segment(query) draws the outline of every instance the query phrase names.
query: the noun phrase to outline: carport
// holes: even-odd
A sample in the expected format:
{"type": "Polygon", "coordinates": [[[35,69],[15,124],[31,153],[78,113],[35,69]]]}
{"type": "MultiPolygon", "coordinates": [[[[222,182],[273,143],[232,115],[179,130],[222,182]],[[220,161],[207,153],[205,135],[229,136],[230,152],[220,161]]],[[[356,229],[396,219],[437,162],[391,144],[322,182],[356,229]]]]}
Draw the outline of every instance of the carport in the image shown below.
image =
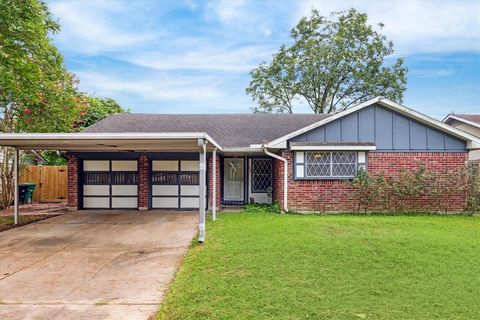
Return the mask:
{"type": "MultiPolygon", "coordinates": [[[[203,242],[205,237],[206,187],[207,152],[213,152],[213,167],[216,168],[216,152],[223,149],[205,132],[165,132],[161,133],[44,133],[20,133],[0,134],[0,145],[15,148],[14,165],[14,180],[15,186],[14,209],[14,221],[16,225],[19,220],[19,203],[18,186],[19,150],[56,150],[74,152],[140,152],[198,152],[199,168],[199,241],[203,242]]],[[[216,170],[213,170],[213,198],[217,199],[216,170]]],[[[216,201],[213,201],[212,211],[214,219],[216,214],[216,201]]]]}

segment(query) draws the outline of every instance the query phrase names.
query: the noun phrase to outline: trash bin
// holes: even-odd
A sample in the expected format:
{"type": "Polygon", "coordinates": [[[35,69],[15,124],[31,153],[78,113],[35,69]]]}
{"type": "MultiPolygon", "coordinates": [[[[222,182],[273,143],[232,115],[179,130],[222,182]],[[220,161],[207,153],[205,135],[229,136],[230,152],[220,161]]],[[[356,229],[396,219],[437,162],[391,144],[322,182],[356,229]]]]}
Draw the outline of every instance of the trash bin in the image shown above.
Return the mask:
{"type": "Polygon", "coordinates": [[[33,193],[35,189],[36,185],[35,183],[20,183],[19,186],[19,199],[21,204],[24,204],[31,203],[33,198],[33,193]]]}

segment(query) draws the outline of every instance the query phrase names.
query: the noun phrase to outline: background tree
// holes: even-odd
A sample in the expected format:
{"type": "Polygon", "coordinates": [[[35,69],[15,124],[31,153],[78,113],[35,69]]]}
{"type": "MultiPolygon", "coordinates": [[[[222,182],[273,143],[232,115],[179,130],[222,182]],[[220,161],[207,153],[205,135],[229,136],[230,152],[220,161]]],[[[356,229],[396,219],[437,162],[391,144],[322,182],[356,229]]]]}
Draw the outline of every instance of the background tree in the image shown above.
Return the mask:
{"type": "MultiPolygon", "coordinates": [[[[291,31],[293,42],[292,46],[282,46],[269,65],[265,62],[251,72],[251,81],[246,91],[258,105],[252,109],[256,112],[269,112],[292,113],[294,104],[305,103],[316,113],[332,113],[377,96],[383,96],[401,103],[406,87],[406,78],[407,68],[403,66],[403,59],[398,59],[390,66],[385,65],[385,58],[393,53],[393,43],[367,23],[367,15],[351,9],[347,11],[332,13],[330,19],[320,15],[317,10],[312,10],[310,18],[303,17],[291,31]]],[[[382,29],[384,24],[379,24],[377,29],[382,29]]]]}
{"type": "MultiPolygon", "coordinates": [[[[50,36],[59,31],[59,25],[52,17],[45,3],[35,0],[1,0],[0,5],[0,132],[63,132],[70,131],[85,107],[85,101],[77,89],[78,81],[63,67],[63,58],[56,48],[52,43],[50,36]]],[[[3,147],[3,158],[0,165],[0,175],[2,194],[0,201],[0,206],[9,206],[13,195],[13,174],[12,153],[10,149],[3,147]]]]}
{"type": "Polygon", "coordinates": [[[76,125],[78,128],[80,130],[88,127],[113,114],[126,112],[115,100],[110,98],[87,97],[87,106],[85,111],[81,118],[76,125]]]}
{"type": "MultiPolygon", "coordinates": [[[[79,120],[73,124],[72,131],[80,131],[88,127],[113,114],[125,112],[125,111],[115,100],[108,98],[85,97],[86,106],[80,116],[79,120]]],[[[51,150],[44,150],[39,153],[43,159],[47,161],[48,165],[65,165],[67,161],[65,153],[51,150]]]]}

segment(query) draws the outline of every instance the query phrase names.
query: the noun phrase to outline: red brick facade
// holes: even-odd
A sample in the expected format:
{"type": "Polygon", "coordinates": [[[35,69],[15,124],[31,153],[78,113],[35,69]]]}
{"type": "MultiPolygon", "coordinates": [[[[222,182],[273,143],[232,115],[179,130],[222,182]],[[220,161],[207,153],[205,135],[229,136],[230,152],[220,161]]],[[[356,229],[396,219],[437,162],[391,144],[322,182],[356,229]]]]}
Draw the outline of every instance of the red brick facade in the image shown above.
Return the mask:
{"type": "Polygon", "coordinates": [[[67,207],[74,209],[78,209],[78,170],[79,164],[78,157],[70,154],[68,157],[68,192],[67,207]]]}
{"type": "MultiPolygon", "coordinates": [[[[209,199],[208,208],[210,210],[212,210],[214,201],[213,192],[213,156],[212,156],[208,158],[208,178],[207,176],[208,184],[208,201],[209,199]]],[[[220,158],[218,154],[217,153],[216,160],[216,169],[215,167],[216,173],[217,186],[216,193],[217,193],[216,206],[217,210],[220,210],[221,200],[221,187],[220,164],[220,158]]]]}
{"type": "MultiPolygon", "coordinates": [[[[294,180],[293,175],[293,152],[283,152],[282,156],[288,160],[288,209],[296,211],[352,211],[357,209],[357,202],[352,196],[354,189],[348,181],[336,180],[294,180]]],[[[464,166],[467,159],[467,153],[463,152],[434,152],[430,153],[420,152],[370,152],[368,155],[368,173],[377,174],[383,173],[387,176],[395,176],[399,174],[402,169],[410,169],[414,170],[420,163],[424,164],[427,169],[436,170],[442,172],[455,169],[464,166]]],[[[280,203],[283,209],[283,163],[275,159],[274,166],[274,200],[280,203]]],[[[450,202],[452,211],[460,211],[464,209],[465,205],[465,200],[463,194],[453,197],[450,202]]],[[[422,199],[423,204],[428,203],[429,199],[422,199]]]]}
{"type": "MultiPolygon", "coordinates": [[[[282,152],[282,156],[288,160],[288,208],[293,211],[352,211],[357,210],[357,202],[353,197],[354,189],[348,181],[338,180],[293,180],[293,152],[282,152]]],[[[467,152],[433,152],[429,153],[421,152],[369,152],[368,157],[368,172],[375,174],[383,173],[388,176],[398,175],[402,169],[416,169],[420,161],[428,169],[443,171],[459,168],[465,165],[467,158],[467,152]]],[[[148,200],[149,188],[149,161],[147,155],[140,155],[139,160],[139,189],[138,206],[140,210],[147,210],[149,206],[148,200]]],[[[68,155],[68,207],[78,208],[78,173],[79,159],[74,155],[68,155]]],[[[274,192],[273,198],[283,209],[283,162],[274,158],[273,163],[273,172],[274,176],[273,185],[274,192]]],[[[209,210],[213,205],[213,157],[208,158],[208,188],[209,210]]],[[[217,174],[217,208],[220,210],[221,194],[220,158],[217,154],[216,168],[217,174]]],[[[461,194],[450,200],[452,212],[464,210],[465,200],[461,194]]],[[[422,201],[428,203],[428,199],[422,201]]]]}
{"type": "Polygon", "coordinates": [[[149,161],[147,155],[140,155],[138,162],[138,174],[139,172],[138,181],[138,210],[148,210],[149,206],[149,161]]]}

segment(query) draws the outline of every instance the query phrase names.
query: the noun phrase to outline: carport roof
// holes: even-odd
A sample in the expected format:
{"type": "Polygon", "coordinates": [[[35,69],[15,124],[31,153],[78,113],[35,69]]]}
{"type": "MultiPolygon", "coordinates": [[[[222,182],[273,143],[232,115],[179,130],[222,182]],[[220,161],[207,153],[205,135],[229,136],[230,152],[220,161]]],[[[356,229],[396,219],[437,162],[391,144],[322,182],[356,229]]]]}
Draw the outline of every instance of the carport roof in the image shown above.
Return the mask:
{"type": "Polygon", "coordinates": [[[72,151],[167,151],[198,151],[198,139],[208,140],[207,149],[217,148],[221,150],[221,146],[206,133],[202,132],[164,132],[162,133],[22,133],[0,134],[0,146],[9,146],[27,150],[32,149],[48,149],[72,151]]]}

